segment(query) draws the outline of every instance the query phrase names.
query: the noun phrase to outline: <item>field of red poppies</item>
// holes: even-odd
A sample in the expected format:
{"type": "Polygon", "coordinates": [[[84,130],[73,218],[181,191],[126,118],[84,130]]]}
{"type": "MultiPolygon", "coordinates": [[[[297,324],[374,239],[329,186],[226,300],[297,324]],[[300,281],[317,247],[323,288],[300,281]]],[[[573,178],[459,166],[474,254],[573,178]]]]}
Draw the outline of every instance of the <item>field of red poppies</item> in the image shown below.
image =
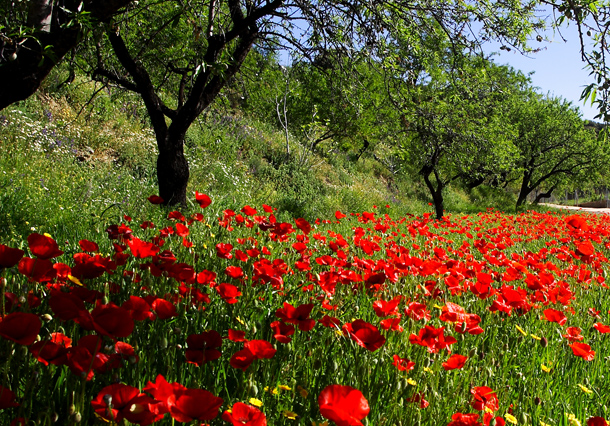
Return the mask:
{"type": "Polygon", "coordinates": [[[334,218],[280,222],[273,207],[265,205],[225,211],[219,218],[206,216],[211,199],[197,192],[198,213],[168,212],[163,224],[130,216],[106,229],[106,234],[65,241],[34,232],[19,247],[0,244],[1,309],[0,334],[0,425],[136,424],[335,425],[608,425],[610,398],[606,377],[610,372],[610,303],[607,285],[610,217],[527,212],[514,216],[491,210],[473,216],[449,215],[439,222],[431,217],[392,217],[373,206],[367,213],[336,213],[334,218]]]}

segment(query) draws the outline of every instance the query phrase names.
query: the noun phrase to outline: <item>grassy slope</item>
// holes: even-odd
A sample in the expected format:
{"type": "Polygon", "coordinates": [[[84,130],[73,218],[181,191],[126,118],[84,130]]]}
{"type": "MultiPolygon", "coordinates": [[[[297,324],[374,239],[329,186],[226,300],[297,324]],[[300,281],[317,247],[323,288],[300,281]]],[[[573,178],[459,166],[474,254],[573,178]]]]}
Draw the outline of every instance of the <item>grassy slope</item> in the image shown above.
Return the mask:
{"type": "MultiPolygon", "coordinates": [[[[94,228],[99,232],[108,224],[120,221],[123,215],[153,217],[162,213],[143,200],[156,192],[155,160],[156,150],[154,137],[136,101],[128,98],[111,98],[106,92],[84,107],[92,87],[82,84],[74,86],[60,97],[40,95],[3,111],[0,117],[0,148],[3,153],[0,159],[0,229],[4,229],[3,242],[22,240],[18,235],[26,235],[33,230],[52,233],[61,238],[94,228]]],[[[377,205],[382,213],[390,209],[395,215],[420,214],[430,210],[424,185],[407,177],[393,175],[380,163],[365,155],[356,163],[330,145],[321,147],[326,155],[313,154],[291,139],[291,156],[286,155],[283,134],[270,126],[241,116],[211,111],[190,128],[186,149],[191,168],[190,190],[208,193],[216,201],[212,207],[218,210],[265,203],[278,207],[281,215],[307,218],[328,217],[336,211],[366,211],[377,205]]],[[[450,189],[446,195],[448,211],[475,211],[491,206],[501,209],[512,204],[511,197],[481,189],[472,196],[450,189]]]]}

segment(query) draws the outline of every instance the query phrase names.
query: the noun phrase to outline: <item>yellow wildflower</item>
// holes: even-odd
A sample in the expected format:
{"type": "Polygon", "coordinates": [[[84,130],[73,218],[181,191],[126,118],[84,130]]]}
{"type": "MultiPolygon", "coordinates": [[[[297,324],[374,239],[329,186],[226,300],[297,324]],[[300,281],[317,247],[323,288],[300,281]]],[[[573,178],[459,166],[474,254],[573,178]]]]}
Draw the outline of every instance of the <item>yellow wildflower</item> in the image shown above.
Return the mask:
{"type": "Polygon", "coordinates": [[[507,413],[504,417],[506,420],[508,422],[515,425],[517,424],[517,419],[512,415],[507,413]]]}
{"type": "Polygon", "coordinates": [[[547,365],[541,364],[541,368],[544,372],[549,373],[551,372],[551,368],[546,366],[547,365]]]}
{"type": "Polygon", "coordinates": [[[540,421],[540,426],[551,426],[551,425],[546,423],[542,421],[540,421]]]}
{"type": "Polygon", "coordinates": [[[414,380],[410,378],[406,380],[409,385],[416,386],[417,384],[418,383],[414,380]]]}
{"type": "Polygon", "coordinates": [[[581,422],[578,420],[574,414],[568,414],[568,421],[571,426],[582,426],[581,422]]]}
{"type": "Polygon", "coordinates": [[[279,393],[277,388],[271,389],[267,386],[265,386],[264,389],[265,392],[268,392],[274,395],[278,395],[279,393]]]}
{"type": "Polygon", "coordinates": [[[250,398],[249,401],[250,404],[257,407],[261,407],[263,404],[264,403],[260,400],[255,398],[250,398]]]}
{"type": "Polygon", "coordinates": [[[593,394],[594,392],[590,389],[581,384],[578,384],[579,388],[584,392],[588,394],[593,394]]]}
{"type": "Polygon", "coordinates": [[[522,335],[527,336],[527,332],[524,332],[526,331],[519,326],[517,324],[516,327],[517,329],[522,335]]]}
{"type": "Polygon", "coordinates": [[[428,373],[433,374],[434,374],[433,370],[432,369],[428,367],[424,367],[423,370],[428,373]]]}
{"type": "Polygon", "coordinates": [[[281,385],[278,385],[278,388],[282,390],[289,391],[293,390],[288,386],[284,385],[279,384],[281,385]]]}
{"type": "Polygon", "coordinates": [[[541,337],[539,337],[533,334],[530,334],[531,337],[536,340],[539,341],[541,340],[541,337]]]}
{"type": "Polygon", "coordinates": [[[293,420],[295,420],[298,416],[297,414],[291,411],[287,410],[283,410],[282,413],[286,418],[293,420]]]}

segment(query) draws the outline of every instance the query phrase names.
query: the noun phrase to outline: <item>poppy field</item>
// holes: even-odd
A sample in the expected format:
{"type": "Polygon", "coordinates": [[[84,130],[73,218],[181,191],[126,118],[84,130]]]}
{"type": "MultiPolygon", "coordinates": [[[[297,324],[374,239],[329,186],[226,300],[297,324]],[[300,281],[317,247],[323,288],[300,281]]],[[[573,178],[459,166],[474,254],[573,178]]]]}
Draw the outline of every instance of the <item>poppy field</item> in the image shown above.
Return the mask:
{"type": "MultiPolygon", "coordinates": [[[[52,235],[33,232],[20,243],[0,244],[0,425],[106,424],[279,425],[542,425],[608,425],[610,398],[606,377],[610,372],[610,303],[606,281],[610,248],[610,217],[603,215],[570,215],[529,212],[511,216],[494,210],[472,215],[449,214],[440,221],[429,215],[392,218],[389,206],[360,213],[336,212],[334,217],[309,221],[299,218],[282,223],[275,208],[265,205],[209,214],[210,197],[195,192],[196,212],[167,211],[162,221],[130,217],[84,239],[57,241],[52,235]]],[[[154,204],[163,201],[152,195],[148,201],[154,204]]]]}

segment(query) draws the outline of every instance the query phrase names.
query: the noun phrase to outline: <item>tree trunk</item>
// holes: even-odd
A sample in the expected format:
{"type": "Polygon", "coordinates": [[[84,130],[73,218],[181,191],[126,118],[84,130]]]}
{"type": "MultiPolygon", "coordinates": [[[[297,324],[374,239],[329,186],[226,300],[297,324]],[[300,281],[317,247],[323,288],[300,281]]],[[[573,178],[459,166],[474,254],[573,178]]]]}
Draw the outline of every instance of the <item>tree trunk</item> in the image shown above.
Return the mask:
{"type": "Polygon", "coordinates": [[[30,0],[28,7],[28,22],[26,24],[42,32],[51,32],[51,21],[53,10],[53,0],[30,0]]]}
{"type": "Polygon", "coordinates": [[[516,205],[517,210],[525,204],[528,194],[534,189],[529,187],[530,178],[531,176],[528,172],[524,172],[522,183],[518,198],[516,205]]]}
{"type": "MultiPolygon", "coordinates": [[[[20,39],[9,39],[0,37],[0,82],[0,110],[16,102],[27,99],[39,89],[41,83],[62,58],[79,43],[83,35],[82,28],[78,23],[70,26],[65,25],[72,19],[70,10],[76,11],[79,1],[74,5],[65,6],[67,12],[58,7],[51,15],[54,1],[49,0],[38,0],[32,3],[28,18],[33,26],[42,29],[34,34],[35,37],[24,40],[20,39]]],[[[85,0],[83,4],[83,12],[90,12],[90,18],[102,21],[106,21],[133,0],[85,0]]]]}
{"type": "Polygon", "coordinates": [[[159,195],[164,201],[164,205],[179,205],[186,206],[187,188],[190,174],[188,163],[184,155],[184,142],[185,128],[184,132],[175,133],[170,131],[161,141],[158,140],[159,153],[157,160],[157,174],[159,191],[159,195]]]}
{"type": "Polygon", "coordinates": [[[423,174],[424,180],[432,196],[433,201],[435,209],[436,217],[439,220],[443,218],[444,214],[444,200],[442,192],[444,186],[443,181],[437,180],[436,185],[436,189],[430,179],[430,172],[423,174]]]}

